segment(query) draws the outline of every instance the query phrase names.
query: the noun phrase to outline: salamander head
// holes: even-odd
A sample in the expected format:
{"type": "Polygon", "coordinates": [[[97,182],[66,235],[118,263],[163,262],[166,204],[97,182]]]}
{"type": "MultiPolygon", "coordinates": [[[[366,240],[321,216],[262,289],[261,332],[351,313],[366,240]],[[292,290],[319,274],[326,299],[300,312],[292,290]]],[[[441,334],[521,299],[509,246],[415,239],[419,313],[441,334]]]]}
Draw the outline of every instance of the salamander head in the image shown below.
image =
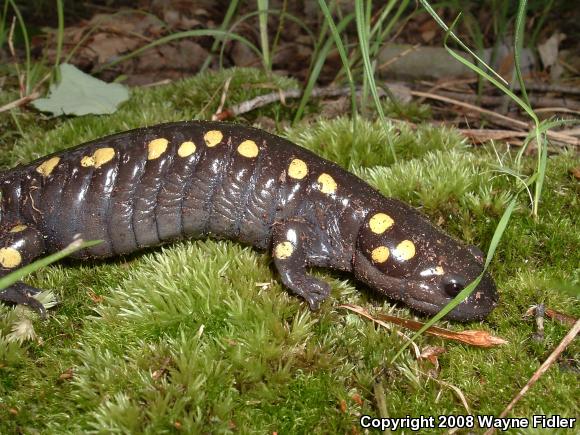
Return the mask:
{"type": "MultiPolygon", "coordinates": [[[[358,234],[353,266],[356,277],[374,289],[419,311],[434,315],[453,299],[459,292],[480,275],[483,269],[483,253],[476,247],[465,247],[457,242],[434,226],[415,210],[397,202],[397,213],[375,212],[368,215],[358,234]]],[[[496,306],[498,298],[495,284],[487,272],[472,294],[447,315],[447,319],[462,321],[467,321],[485,318],[496,306]]]]}

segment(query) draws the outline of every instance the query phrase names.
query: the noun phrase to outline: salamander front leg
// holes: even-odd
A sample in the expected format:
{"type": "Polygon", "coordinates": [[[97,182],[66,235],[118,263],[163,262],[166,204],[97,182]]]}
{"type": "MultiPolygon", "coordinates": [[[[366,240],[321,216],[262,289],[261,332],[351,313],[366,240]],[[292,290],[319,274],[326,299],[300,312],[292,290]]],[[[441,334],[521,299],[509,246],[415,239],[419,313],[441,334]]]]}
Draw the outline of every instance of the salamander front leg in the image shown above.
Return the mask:
{"type": "MultiPolygon", "coordinates": [[[[34,228],[23,225],[17,225],[0,235],[0,278],[21,267],[29,263],[45,251],[44,239],[40,232],[34,228]]],[[[46,308],[37,300],[33,296],[41,291],[22,282],[18,282],[0,291],[0,302],[15,304],[25,305],[39,312],[42,317],[46,317],[46,308]]]]}
{"type": "Polygon", "coordinates": [[[308,229],[305,223],[294,221],[287,221],[282,224],[277,226],[273,233],[272,255],[274,259],[274,263],[281,277],[283,284],[293,292],[306,300],[312,310],[317,310],[321,302],[325,300],[330,293],[330,287],[328,283],[313,277],[307,273],[309,250],[309,245],[312,241],[308,237],[308,229]]]}

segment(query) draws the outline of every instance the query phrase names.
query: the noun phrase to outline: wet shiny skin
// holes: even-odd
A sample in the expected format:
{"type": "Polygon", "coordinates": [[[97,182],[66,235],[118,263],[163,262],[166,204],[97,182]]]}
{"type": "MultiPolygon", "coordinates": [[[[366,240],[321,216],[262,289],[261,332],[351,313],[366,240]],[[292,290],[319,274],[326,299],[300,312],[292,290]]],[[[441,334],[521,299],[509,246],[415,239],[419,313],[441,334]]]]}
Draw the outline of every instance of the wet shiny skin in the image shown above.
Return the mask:
{"type": "MultiPolygon", "coordinates": [[[[428,314],[435,314],[464,286],[481,274],[482,262],[470,250],[440,231],[414,209],[396,200],[385,197],[365,183],[339,167],[283,139],[249,127],[213,122],[183,122],[140,129],[100,139],[0,174],[1,205],[0,248],[18,250],[22,266],[40,255],[65,247],[79,234],[86,240],[103,239],[104,243],[78,254],[82,258],[115,256],[176,239],[214,237],[237,240],[271,252],[282,281],[292,292],[303,297],[314,310],[330,294],[329,284],[309,275],[308,267],[316,266],[352,272],[357,279],[379,292],[428,314]],[[26,225],[28,229],[15,233],[8,231],[17,225],[26,225]]],[[[493,308],[498,298],[493,282],[487,274],[473,294],[447,316],[453,320],[483,319],[493,308]]],[[[36,289],[19,285],[0,293],[0,300],[38,306],[29,297],[36,289]]],[[[0,277],[14,269],[13,260],[0,265],[0,277]]]]}

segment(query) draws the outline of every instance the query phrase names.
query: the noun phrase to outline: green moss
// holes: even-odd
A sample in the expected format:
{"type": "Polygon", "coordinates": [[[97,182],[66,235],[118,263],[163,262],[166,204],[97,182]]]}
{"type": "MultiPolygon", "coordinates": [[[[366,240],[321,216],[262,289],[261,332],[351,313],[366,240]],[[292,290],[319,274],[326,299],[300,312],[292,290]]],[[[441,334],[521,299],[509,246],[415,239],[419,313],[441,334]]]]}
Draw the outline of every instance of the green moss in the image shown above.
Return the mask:
{"type": "MultiPolygon", "coordinates": [[[[580,184],[566,172],[580,162],[572,153],[550,157],[538,223],[531,219],[523,196],[491,266],[503,299],[487,321],[466,326],[487,330],[510,341],[508,345],[484,350],[422,336],[416,344],[445,346],[447,352],[439,358],[441,369],[435,380],[426,375],[433,367],[406,352],[393,367],[388,363],[405,340],[397,327],[386,331],[337,306],[342,303],[351,303],[408,317],[414,314],[381,298],[348,277],[321,270],[314,273],[332,283],[332,296],[316,314],[282,288],[266,255],[228,241],[188,241],[109,262],[92,263],[66,262],[46,269],[29,278],[32,284],[55,291],[60,301],[45,323],[26,311],[0,306],[0,432],[80,433],[90,431],[105,433],[253,433],[345,433],[360,429],[357,418],[362,414],[379,415],[375,384],[382,384],[389,417],[466,413],[453,384],[463,393],[473,413],[498,415],[567,332],[567,327],[546,319],[544,341],[534,342],[535,321],[522,316],[531,305],[540,303],[577,317],[580,313],[576,299],[555,289],[553,281],[579,282],[580,229],[578,221],[580,184]],[[38,339],[21,345],[7,340],[15,321],[23,316],[32,317],[38,339]]],[[[355,133],[348,118],[297,126],[281,133],[356,173],[383,192],[414,204],[456,237],[486,248],[516,181],[497,172],[497,158],[490,148],[470,149],[453,130],[421,125],[415,131],[398,122],[386,126],[400,159],[395,163],[390,158],[384,129],[376,123],[359,119],[355,133]]],[[[1,164],[9,166],[116,131],[166,121],[209,117],[216,110],[224,81],[233,75],[228,96],[228,106],[269,91],[258,85],[271,79],[253,70],[237,70],[204,75],[163,87],[137,91],[115,116],[38,121],[34,115],[17,113],[23,134],[14,129],[5,134],[1,164]]],[[[514,415],[557,414],[568,417],[578,415],[578,376],[568,367],[578,365],[579,345],[573,341],[560,361],[550,369],[515,408],[514,415]]],[[[263,116],[287,118],[287,109],[275,104],[250,115],[242,123],[263,116]]],[[[273,77],[275,87],[295,86],[291,80],[273,77]]],[[[14,126],[5,113],[0,122],[14,126]]],[[[536,159],[529,159],[525,171],[532,169],[536,159]]],[[[464,325],[447,324],[451,329],[462,330],[464,325]]]]}

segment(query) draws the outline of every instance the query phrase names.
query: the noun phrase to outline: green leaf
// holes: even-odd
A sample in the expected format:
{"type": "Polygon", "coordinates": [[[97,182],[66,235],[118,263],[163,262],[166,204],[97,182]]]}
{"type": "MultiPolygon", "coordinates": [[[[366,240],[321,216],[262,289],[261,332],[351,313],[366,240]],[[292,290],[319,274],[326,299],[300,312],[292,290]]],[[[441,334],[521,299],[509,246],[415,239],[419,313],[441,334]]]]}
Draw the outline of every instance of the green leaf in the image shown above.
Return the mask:
{"type": "Polygon", "coordinates": [[[49,97],[36,100],[32,104],[37,110],[50,113],[56,116],[65,115],[110,114],[115,112],[119,104],[129,99],[129,93],[127,88],[121,84],[104,82],[81,71],[74,66],[66,63],[60,65],[60,82],[55,86],[51,86],[49,97]]]}

